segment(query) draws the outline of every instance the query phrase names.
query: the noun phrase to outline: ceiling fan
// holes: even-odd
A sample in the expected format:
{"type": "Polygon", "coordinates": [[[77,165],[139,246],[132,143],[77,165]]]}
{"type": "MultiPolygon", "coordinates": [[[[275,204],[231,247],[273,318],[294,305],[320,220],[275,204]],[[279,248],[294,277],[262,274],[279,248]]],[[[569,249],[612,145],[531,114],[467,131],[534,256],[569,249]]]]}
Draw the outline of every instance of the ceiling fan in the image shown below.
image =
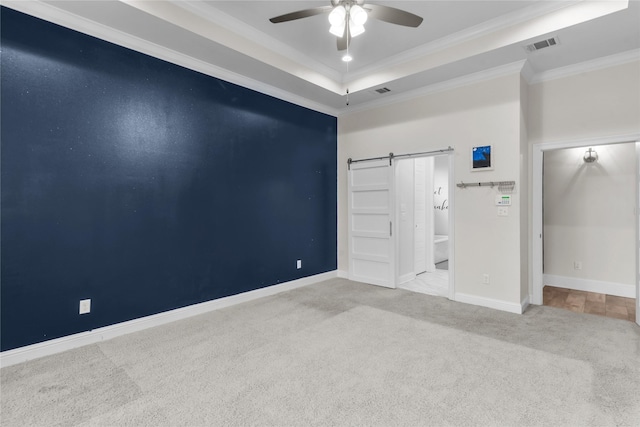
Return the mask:
{"type": "Polygon", "coordinates": [[[273,23],[280,23],[309,17],[329,12],[330,32],[337,36],[337,44],[338,50],[346,50],[352,38],[364,32],[364,24],[369,17],[393,24],[416,28],[422,23],[423,18],[414,14],[392,7],[374,4],[365,4],[363,0],[331,0],[331,5],[301,10],[274,17],[269,20],[273,23]]]}

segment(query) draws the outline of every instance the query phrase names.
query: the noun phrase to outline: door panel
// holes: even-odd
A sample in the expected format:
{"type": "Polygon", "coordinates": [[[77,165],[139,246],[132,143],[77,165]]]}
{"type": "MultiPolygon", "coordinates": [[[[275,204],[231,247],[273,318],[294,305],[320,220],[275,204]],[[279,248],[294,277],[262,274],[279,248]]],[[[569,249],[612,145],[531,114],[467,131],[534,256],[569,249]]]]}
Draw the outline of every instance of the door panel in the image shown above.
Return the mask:
{"type": "Polygon", "coordinates": [[[388,199],[388,194],[389,190],[387,186],[379,190],[380,186],[371,186],[362,185],[353,187],[357,190],[353,194],[353,202],[352,206],[356,211],[361,210],[365,210],[367,213],[371,210],[379,209],[382,212],[387,212],[389,208],[390,202],[388,199]]]}
{"type": "Polygon", "coordinates": [[[355,163],[351,164],[348,174],[349,258],[349,279],[356,281],[387,287],[395,288],[394,240],[392,236],[392,226],[394,219],[393,186],[393,169],[388,159],[355,163]]]}
{"type": "MultiPolygon", "coordinates": [[[[377,168],[356,169],[352,164],[352,170],[358,170],[358,173],[352,176],[354,187],[363,186],[380,185],[384,186],[388,184],[388,171],[384,168],[375,167],[377,168]]],[[[382,160],[386,163],[388,161],[382,160]]]]}
{"type": "Polygon", "coordinates": [[[354,246],[354,251],[359,254],[366,255],[389,256],[389,245],[383,239],[377,238],[363,237],[353,238],[352,243],[354,246]]]}
{"type": "Polygon", "coordinates": [[[360,231],[378,232],[383,229],[386,234],[388,231],[388,226],[389,220],[388,215],[384,214],[380,214],[370,213],[368,214],[356,213],[352,215],[353,223],[353,230],[355,231],[362,232],[360,231]]]}

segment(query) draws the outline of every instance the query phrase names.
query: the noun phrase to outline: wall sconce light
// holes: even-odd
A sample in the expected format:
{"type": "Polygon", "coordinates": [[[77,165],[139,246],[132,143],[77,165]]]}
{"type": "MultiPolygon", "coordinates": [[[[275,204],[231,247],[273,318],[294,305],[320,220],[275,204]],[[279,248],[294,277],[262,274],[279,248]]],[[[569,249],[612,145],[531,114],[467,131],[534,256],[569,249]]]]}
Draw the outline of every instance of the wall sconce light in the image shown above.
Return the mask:
{"type": "Polygon", "coordinates": [[[596,151],[591,148],[589,148],[585,153],[583,157],[584,162],[587,163],[592,163],[597,161],[598,159],[598,155],[596,151]]]}

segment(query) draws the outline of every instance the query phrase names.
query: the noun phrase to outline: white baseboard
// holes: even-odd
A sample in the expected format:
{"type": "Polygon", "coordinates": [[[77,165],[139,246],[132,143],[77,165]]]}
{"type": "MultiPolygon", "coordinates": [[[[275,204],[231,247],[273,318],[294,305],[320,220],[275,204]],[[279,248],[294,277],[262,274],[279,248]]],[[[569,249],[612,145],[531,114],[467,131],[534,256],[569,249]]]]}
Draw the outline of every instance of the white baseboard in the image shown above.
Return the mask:
{"type": "Polygon", "coordinates": [[[600,281],[561,276],[544,274],[543,277],[543,286],[549,285],[550,286],[565,288],[582,291],[593,292],[629,298],[636,298],[636,289],[634,285],[600,281]]]}
{"type": "Polygon", "coordinates": [[[455,293],[455,301],[475,305],[499,310],[517,314],[523,314],[525,303],[528,305],[527,299],[520,304],[516,303],[512,303],[501,300],[460,293],[455,293]]]}
{"type": "Polygon", "coordinates": [[[338,278],[348,279],[349,275],[348,271],[342,270],[337,270],[336,273],[338,278]]]}
{"type": "Polygon", "coordinates": [[[523,313],[530,304],[530,295],[528,295],[522,300],[521,305],[521,313],[523,313]]]}
{"type": "Polygon", "coordinates": [[[128,321],[35,344],[6,351],[0,353],[0,367],[5,367],[102,341],[201,314],[295,289],[337,277],[337,271],[332,271],[295,280],[227,297],[221,298],[128,321]]]}

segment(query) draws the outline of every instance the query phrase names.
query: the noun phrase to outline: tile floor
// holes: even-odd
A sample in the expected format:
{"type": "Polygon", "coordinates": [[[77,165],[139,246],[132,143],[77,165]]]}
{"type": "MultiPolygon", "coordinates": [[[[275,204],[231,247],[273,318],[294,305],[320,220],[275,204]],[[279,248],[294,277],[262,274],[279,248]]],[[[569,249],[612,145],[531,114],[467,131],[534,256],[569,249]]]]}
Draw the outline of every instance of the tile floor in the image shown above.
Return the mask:
{"type": "Polygon", "coordinates": [[[448,270],[437,269],[432,273],[424,273],[417,275],[415,279],[397,286],[400,288],[416,292],[430,295],[447,297],[449,293],[449,274],[448,270]]]}
{"type": "Polygon", "coordinates": [[[576,312],[593,314],[627,320],[635,322],[636,314],[636,299],[568,289],[549,286],[545,286],[543,290],[543,304],[549,306],[557,307],[576,312]]]}

